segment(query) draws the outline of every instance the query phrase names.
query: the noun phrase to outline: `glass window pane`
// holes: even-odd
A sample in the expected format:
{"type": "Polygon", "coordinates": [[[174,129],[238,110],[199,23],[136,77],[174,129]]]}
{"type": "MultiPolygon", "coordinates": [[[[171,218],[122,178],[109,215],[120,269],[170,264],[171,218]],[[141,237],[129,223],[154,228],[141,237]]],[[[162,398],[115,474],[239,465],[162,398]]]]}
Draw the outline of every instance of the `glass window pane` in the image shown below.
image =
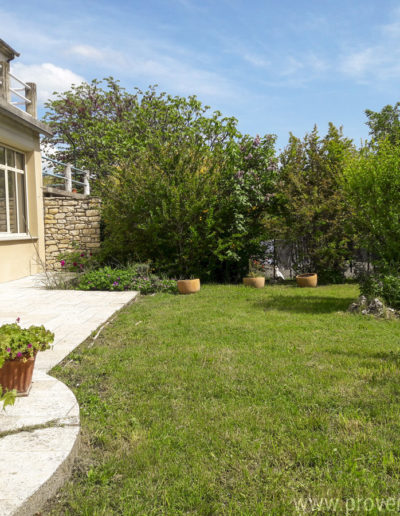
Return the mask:
{"type": "Polygon", "coordinates": [[[0,146],[0,164],[5,165],[5,148],[0,146]]]}
{"type": "Polygon", "coordinates": [[[16,162],[15,167],[20,170],[24,170],[24,155],[20,153],[16,152],[15,154],[16,162]]]}
{"type": "Polygon", "coordinates": [[[18,209],[19,231],[21,233],[26,233],[26,216],[25,193],[25,176],[22,174],[16,174],[18,191],[18,209]]]}
{"type": "Polygon", "coordinates": [[[11,167],[15,167],[15,152],[9,149],[7,149],[7,165],[11,167]]]}
{"type": "Polygon", "coordinates": [[[6,232],[7,230],[7,224],[6,203],[5,179],[5,172],[0,170],[0,232],[6,232]]]}
{"type": "Polygon", "coordinates": [[[9,211],[9,215],[10,233],[18,233],[17,218],[16,195],[15,182],[15,173],[8,170],[8,191],[9,211]]]}

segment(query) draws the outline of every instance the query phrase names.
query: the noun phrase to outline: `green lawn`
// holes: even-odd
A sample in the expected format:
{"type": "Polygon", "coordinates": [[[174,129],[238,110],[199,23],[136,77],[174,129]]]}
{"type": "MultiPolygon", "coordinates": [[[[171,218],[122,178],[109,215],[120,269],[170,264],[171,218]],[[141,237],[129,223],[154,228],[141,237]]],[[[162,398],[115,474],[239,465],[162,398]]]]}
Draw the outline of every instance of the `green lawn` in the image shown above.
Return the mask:
{"type": "MultiPolygon", "coordinates": [[[[189,514],[212,515],[288,515],[297,513],[296,504],[310,497],[315,500],[325,497],[337,501],[337,514],[345,514],[346,502],[352,508],[351,498],[359,499],[359,514],[364,514],[363,501],[368,498],[382,500],[400,496],[400,323],[348,314],[345,310],[358,294],[357,285],[339,285],[300,290],[294,286],[268,286],[262,290],[233,286],[204,286],[199,294],[191,296],[160,294],[143,298],[120,313],[93,344],[89,339],[52,372],[75,392],[81,407],[82,429],[82,446],[73,476],[57,498],[47,505],[45,514],[113,515],[172,515],[189,514]]],[[[312,511],[308,505],[298,511],[302,514],[312,511]]],[[[332,514],[326,507],[319,514],[332,514]]]]}

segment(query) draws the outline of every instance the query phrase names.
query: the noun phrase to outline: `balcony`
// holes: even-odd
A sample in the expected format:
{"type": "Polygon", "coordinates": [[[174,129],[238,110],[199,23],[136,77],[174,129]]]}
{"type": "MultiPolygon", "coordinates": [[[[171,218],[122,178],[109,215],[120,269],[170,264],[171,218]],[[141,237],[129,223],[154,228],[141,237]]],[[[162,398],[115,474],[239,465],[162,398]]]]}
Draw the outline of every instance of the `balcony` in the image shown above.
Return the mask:
{"type": "Polygon", "coordinates": [[[10,69],[10,63],[14,58],[20,56],[17,52],[0,38],[0,113],[13,119],[24,125],[36,130],[41,133],[50,136],[51,132],[50,128],[45,124],[37,119],[37,102],[36,85],[30,82],[26,83],[14,75],[10,69]]]}

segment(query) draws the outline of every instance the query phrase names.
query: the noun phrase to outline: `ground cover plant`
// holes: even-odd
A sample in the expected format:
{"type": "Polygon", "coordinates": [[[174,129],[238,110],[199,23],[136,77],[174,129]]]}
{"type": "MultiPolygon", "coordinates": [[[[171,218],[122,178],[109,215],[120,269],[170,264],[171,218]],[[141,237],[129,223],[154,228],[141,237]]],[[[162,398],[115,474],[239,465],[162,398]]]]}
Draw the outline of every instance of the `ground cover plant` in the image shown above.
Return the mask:
{"type": "MultiPolygon", "coordinates": [[[[201,514],[282,515],[312,513],[315,503],[324,498],[336,505],[336,514],[345,514],[350,499],[360,499],[358,514],[366,514],[362,501],[397,499],[400,476],[400,375],[400,328],[399,323],[349,314],[345,310],[359,293],[356,284],[302,289],[290,285],[268,287],[260,290],[237,286],[206,286],[195,296],[174,296],[163,294],[144,298],[123,310],[94,342],[89,339],[52,372],[74,390],[81,408],[82,445],[73,476],[55,500],[47,505],[44,514],[93,515],[119,514],[157,515],[201,514]]],[[[321,514],[335,513],[322,503],[321,514]]]]}
{"type": "Polygon", "coordinates": [[[158,292],[177,292],[176,280],[160,277],[150,271],[150,267],[145,264],[136,264],[123,268],[113,268],[109,266],[102,267],[81,274],[73,284],[74,288],[78,290],[93,290],[114,291],[137,290],[143,295],[158,292]]]}

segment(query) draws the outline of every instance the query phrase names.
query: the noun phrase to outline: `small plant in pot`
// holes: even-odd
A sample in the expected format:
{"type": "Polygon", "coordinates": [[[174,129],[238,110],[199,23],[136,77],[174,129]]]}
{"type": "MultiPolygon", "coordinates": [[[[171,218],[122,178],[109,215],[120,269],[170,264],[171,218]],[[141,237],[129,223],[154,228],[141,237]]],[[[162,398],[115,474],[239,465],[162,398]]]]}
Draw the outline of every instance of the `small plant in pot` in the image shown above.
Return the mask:
{"type": "Polygon", "coordinates": [[[33,370],[37,352],[49,349],[51,344],[54,340],[54,334],[42,326],[31,326],[25,329],[19,326],[19,317],[15,323],[0,325],[0,385],[3,392],[16,391],[17,395],[24,396],[28,395],[31,386],[33,370]]]}
{"type": "Polygon", "coordinates": [[[247,276],[243,280],[243,284],[246,286],[250,286],[256,288],[263,288],[265,285],[265,268],[262,262],[258,260],[254,259],[249,259],[249,271],[247,276]]]}

